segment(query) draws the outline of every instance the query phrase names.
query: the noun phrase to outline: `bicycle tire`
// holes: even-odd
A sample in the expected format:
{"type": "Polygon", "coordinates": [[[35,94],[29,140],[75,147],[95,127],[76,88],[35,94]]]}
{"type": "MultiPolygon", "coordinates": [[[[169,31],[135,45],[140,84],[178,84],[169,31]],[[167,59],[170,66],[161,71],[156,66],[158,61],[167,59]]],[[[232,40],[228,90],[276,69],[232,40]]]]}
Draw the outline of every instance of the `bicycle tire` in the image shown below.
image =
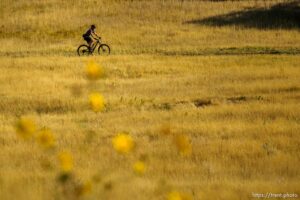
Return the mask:
{"type": "Polygon", "coordinates": [[[101,55],[109,55],[110,53],[110,47],[106,44],[101,44],[98,48],[98,54],[101,55]]]}
{"type": "Polygon", "coordinates": [[[77,50],[77,51],[78,56],[90,55],[91,54],[89,50],[89,46],[85,45],[80,45],[77,50]]]}

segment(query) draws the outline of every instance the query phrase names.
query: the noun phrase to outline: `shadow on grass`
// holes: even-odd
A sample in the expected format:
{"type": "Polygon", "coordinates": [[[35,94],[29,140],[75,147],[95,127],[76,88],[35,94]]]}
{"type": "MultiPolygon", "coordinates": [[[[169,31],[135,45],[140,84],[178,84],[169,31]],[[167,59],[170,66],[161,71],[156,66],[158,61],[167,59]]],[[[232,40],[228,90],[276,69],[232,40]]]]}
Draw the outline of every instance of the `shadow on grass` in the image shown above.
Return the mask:
{"type": "Polygon", "coordinates": [[[231,47],[229,48],[212,48],[200,49],[192,51],[157,51],[156,53],[161,55],[170,56],[202,56],[215,55],[213,56],[222,55],[261,55],[265,54],[266,55],[270,55],[274,54],[281,55],[285,54],[286,55],[299,55],[300,53],[300,48],[281,48],[261,47],[231,47]]]}
{"type": "Polygon", "coordinates": [[[227,14],[210,17],[202,19],[198,19],[185,22],[189,24],[194,24],[214,26],[229,26],[234,25],[248,28],[267,29],[300,29],[300,0],[295,0],[290,2],[280,3],[275,5],[269,8],[252,8],[227,14]]]}

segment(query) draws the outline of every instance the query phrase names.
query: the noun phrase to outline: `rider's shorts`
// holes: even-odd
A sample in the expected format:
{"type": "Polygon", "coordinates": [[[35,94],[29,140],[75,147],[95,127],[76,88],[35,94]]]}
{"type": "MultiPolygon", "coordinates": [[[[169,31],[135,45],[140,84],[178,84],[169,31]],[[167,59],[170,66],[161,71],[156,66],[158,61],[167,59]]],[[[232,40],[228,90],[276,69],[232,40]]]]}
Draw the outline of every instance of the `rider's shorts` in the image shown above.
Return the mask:
{"type": "Polygon", "coordinates": [[[85,37],[84,36],[84,40],[88,43],[92,42],[92,41],[91,37],[87,37],[89,36],[85,37]]]}

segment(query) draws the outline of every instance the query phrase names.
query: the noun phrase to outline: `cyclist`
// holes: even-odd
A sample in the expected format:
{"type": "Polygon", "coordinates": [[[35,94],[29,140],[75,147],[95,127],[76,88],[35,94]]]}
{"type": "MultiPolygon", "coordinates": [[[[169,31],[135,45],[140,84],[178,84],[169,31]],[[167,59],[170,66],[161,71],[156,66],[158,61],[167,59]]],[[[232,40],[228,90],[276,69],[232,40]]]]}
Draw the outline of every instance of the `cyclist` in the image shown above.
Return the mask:
{"type": "Polygon", "coordinates": [[[91,52],[93,42],[93,38],[95,40],[96,38],[100,38],[95,32],[96,27],[95,25],[91,25],[91,26],[86,33],[82,35],[84,39],[88,44],[89,45],[89,49],[91,52]]]}

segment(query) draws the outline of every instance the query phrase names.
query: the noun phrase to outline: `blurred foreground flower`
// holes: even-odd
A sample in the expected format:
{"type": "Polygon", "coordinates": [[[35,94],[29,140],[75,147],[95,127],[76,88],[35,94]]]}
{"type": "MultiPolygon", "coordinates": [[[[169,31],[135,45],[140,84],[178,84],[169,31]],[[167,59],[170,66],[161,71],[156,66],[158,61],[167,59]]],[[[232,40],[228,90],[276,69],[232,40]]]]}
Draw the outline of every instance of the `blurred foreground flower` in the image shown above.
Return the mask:
{"type": "Polygon", "coordinates": [[[86,70],[86,74],[88,79],[91,80],[96,80],[102,77],[103,77],[104,73],[104,71],[103,67],[102,67],[95,62],[94,61],[90,61],[87,65],[86,70]]]}
{"type": "Polygon", "coordinates": [[[77,185],[76,192],[77,196],[83,196],[91,193],[92,189],[92,182],[88,181],[88,182],[83,183],[78,186],[77,185]]]}
{"type": "Polygon", "coordinates": [[[99,93],[91,93],[89,97],[89,102],[91,107],[94,112],[98,112],[103,110],[105,106],[105,102],[103,96],[99,93]]]}
{"type": "Polygon", "coordinates": [[[73,159],[71,153],[70,153],[66,151],[62,151],[64,152],[60,152],[58,156],[60,167],[63,172],[68,173],[72,171],[73,167],[73,159]]]}
{"type": "Polygon", "coordinates": [[[173,191],[169,193],[167,197],[167,200],[192,200],[192,197],[190,195],[178,192],[179,191],[173,191]]]}
{"type": "Polygon", "coordinates": [[[18,135],[25,139],[29,139],[35,132],[36,130],[36,126],[33,120],[29,118],[25,117],[21,117],[16,124],[16,131],[18,135]]]}
{"type": "Polygon", "coordinates": [[[134,172],[140,175],[144,174],[146,170],[146,166],[145,163],[141,161],[136,161],[138,162],[135,162],[133,166],[134,172]]]}
{"type": "Polygon", "coordinates": [[[40,145],[46,149],[51,148],[55,146],[55,138],[52,132],[50,132],[52,131],[48,129],[44,129],[42,130],[41,130],[37,136],[37,141],[40,145]]]}
{"type": "Polygon", "coordinates": [[[112,139],[112,143],[115,150],[120,153],[124,153],[124,154],[128,153],[133,149],[135,145],[134,142],[132,138],[129,134],[124,133],[120,133],[112,139]]]}
{"type": "Polygon", "coordinates": [[[189,139],[186,135],[180,134],[182,135],[176,135],[174,138],[174,143],[178,150],[182,155],[190,155],[192,151],[192,146],[189,139]]]}

